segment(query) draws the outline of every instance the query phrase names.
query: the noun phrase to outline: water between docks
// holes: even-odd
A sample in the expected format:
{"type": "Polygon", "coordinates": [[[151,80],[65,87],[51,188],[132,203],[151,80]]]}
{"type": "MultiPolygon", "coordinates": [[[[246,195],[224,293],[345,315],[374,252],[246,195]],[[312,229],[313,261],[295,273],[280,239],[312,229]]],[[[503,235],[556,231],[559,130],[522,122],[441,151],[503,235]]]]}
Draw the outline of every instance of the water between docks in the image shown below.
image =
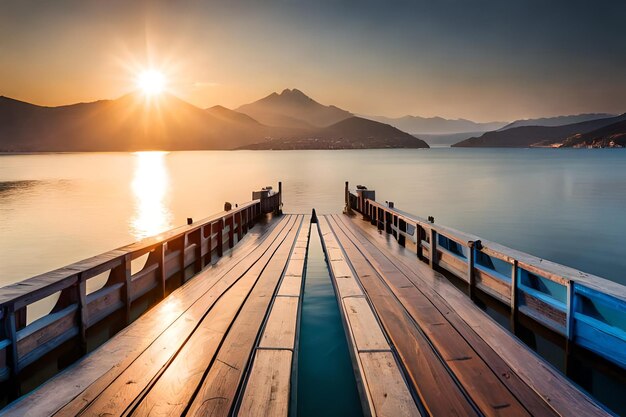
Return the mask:
{"type": "Polygon", "coordinates": [[[313,224],[311,229],[306,269],[306,275],[301,315],[298,355],[297,410],[297,417],[338,416],[363,416],[351,360],[339,308],[321,244],[317,224],[313,224]]]}

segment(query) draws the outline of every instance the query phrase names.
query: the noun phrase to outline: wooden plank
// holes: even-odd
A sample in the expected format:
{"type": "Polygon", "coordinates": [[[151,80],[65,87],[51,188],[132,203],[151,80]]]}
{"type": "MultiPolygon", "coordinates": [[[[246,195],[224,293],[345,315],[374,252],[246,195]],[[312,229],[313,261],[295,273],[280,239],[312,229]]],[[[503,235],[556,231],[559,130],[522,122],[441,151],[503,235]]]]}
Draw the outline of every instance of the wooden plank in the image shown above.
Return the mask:
{"type": "Polygon", "coordinates": [[[493,366],[493,371],[507,381],[510,389],[525,405],[533,415],[580,415],[605,416],[609,415],[589,397],[570,383],[567,379],[511,335],[484,312],[476,307],[470,299],[465,296],[444,277],[428,268],[425,264],[416,261],[412,253],[379,237],[375,229],[348,219],[344,216],[339,219],[354,231],[364,240],[368,240],[384,251],[387,256],[407,271],[413,273],[409,276],[419,288],[428,289],[432,297],[437,297],[440,303],[447,305],[449,309],[458,314],[445,316],[460,321],[456,328],[463,331],[466,338],[473,340],[473,346],[478,347],[482,346],[481,351],[487,362],[493,366]]]}
{"type": "MultiPolygon", "coordinates": [[[[391,349],[373,312],[349,267],[349,276],[338,276],[333,272],[341,262],[347,265],[346,259],[329,261],[332,277],[337,290],[337,295],[340,300],[340,310],[349,335],[348,339],[362,388],[371,415],[420,415],[400,370],[393,357],[391,349]],[[381,366],[380,355],[361,357],[359,353],[373,352],[381,353],[383,351],[392,358],[391,362],[388,356],[385,363],[381,366]],[[358,289],[359,295],[346,293],[346,287],[352,291],[358,289]]],[[[319,231],[322,236],[322,244],[324,248],[331,247],[339,249],[339,244],[325,216],[318,218],[319,231]]]]}
{"type": "MultiPolygon", "coordinates": [[[[372,266],[384,260],[375,253],[367,251],[367,259],[360,251],[365,251],[360,242],[352,241],[344,229],[345,225],[337,223],[335,218],[330,223],[335,229],[338,240],[343,246],[363,285],[371,296],[375,309],[380,307],[387,317],[379,314],[384,325],[408,368],[415,374],[422,372],[422,376],[415,379],[416,391],[421,392],[425,408],[440,407],[440,392],[448,392],[451,397],[457,399],[457,407],[465,408],[465,412],[475,413],[454,381],[449,376],[437,382],[431,379],[420,370],[410,365],[410,355],[405,341],[400,340],[410,335],[421,348],[425,355],[430,356],[431,371],[444,377],[450,368],[485,415],[499,415],[504,412],[508,415],[528,415],[522,407],[504,386],[500,384],[496,377],[483,362],[479,360],[463,338],[454,330],[424,295],[419,292],[410,282],[395,271],[391,263],[386,263],[386,273],[372,266]],[[424,337],[405,316],[405,310],[429,338],[424,337]],[[386,288],[381,281],[385,281],[390,287],[386,288]],[[438,351],[432,351],[431,342],[438,351]],[[446,363],[441,363],[440,356],[446,363]]],[[[448,408],[447,413],[460,411],[458,408],[454,411],[448,408]]]]}
{"type": "Polygon", "coordinates": [[[352,334],[359,352],[369,350],[390,350],[389,345],[365,297],[349,297],[342,300],[352,334]]]}
{"type": "Polygon", "coordinates": [[[175,290],[171,296],[179,305],[173,310],[171,302],[165,301],[160,303],[101,347],[27,396],[3,409],[6,415],[52,415],[63,407],[67,406],[65,415],[76,415],[85,403],[89,403],[96,396],[125,369],[163,332],[199,298],[227,273],[245,260],[255,251],[264,250],[285,224],[287,217],[278,222],[273,222],[258,228],[233,251],[232,257],[223,258],[216,264],[202,273],[198,278],[175,290]]]}
{"type": "Polygon", "coordinates": [[[297,316],[299,299],[295,297],[276,297],[273,304],[269,317],[259,343],[259,347],[264,348],[273,348],[294,349],[297,316]]]}
{"type": "Polygon", "coordinates": [[[373,398],[374,415],[381,417],[412,416],[419,416],[421,415],[414,402],[398,368],[392,353],[390,352],[362,352],[358,355],[363,367],[365,382],[373,398]]]}
{"type": "MultiPolygon", "coordinates": [[[[188,415],[199,415],[226,416],[230,413],[246,367],[248,363],[259,331],[280,278],[285,269],[289,255],[297,234],[297,228],[294,229],[276,252],[271,261],[262,273],[257,284],[244,305],[223,342],[218,353],[189,408],[188,415]]],[[[152,390],[146,399],[154,393],[153,402],[144,401],[145,406],[138,409],[138,415],[143,415],[157,406],[161,411],[172,408],[169,404],[165,404],[162,391],[152,390]]],[[[176,396],[175,402],[185,402],[181,396],[176,396]]],[[[168,403],[173,402],[170,397],[168,403]]],[[[298,223],[302,220],[299,216],[298,223]]]]}
{"type": "MultiPolygon", "coordinates": [[[[151,389],[139,406],[138,410],[144,410],[142,404],[151,404],[150,400],[154,399],[152,392],[159,392],[158,396],[159,404],[171,405],[174,411],[186,405],[172,400],[167,404],[170,398],[185,393],[177,388],[186,385],[191,387],[194,382],[198,383],[204,371],[210,363],[214,354],[242,304],[256,282],[260,273],[281,243],[287,232],[283,230],[278,238],[253,266],[249,268],[242,277],[237,273],[224,277],[165,332],[96,397],[88,406],[83,408],[84,413],[100,415],[107,414],[119,415],[134,403],[140,400],[139,395],[146,390],[151,389]]],[[[287,228],[294,226],[295,221],[289,221],[287,228]]],[[[69,414],[67,407],[63,412],[69,414]]]]}
{"type": "Polygon", "coordinates": [[[280,416],[287,417],[289,408],[290,383],[292,360],[292,352],[288,350],[258,350],[256,354],[238,413],[239,416],[253,417],[280,416]]]}
{"type": "Polygon", "coordinates": [[[78,326],[77,315],[78,317],[78,307],[75,303],[59,311],[46,315],[25,328],[21,330],[17,331],[17,353],[20,360],[36,348],[51,342],[55,339],[78,326]]]}
{"type": "MultiPolygon", "coordinates": [[[[446,318],[449,311],[442,312],[436,308],[432,301],[432,297],[425,296],[422,292],[421,287],[411,285],[411,281],[398,269],[393,269],[394,264],[377,248],[371,244],[363,243],[355,238],[355,242],[361,245],[361,250],[366,251],[372,264],[381,274],[381,268],[385,268],[386,273],[381,275],[412,317],[421,328],[465,389],[485,415],[529,415],[523,404],[512,394],[500,378],[494,373],[486,362],[479,356],[468,342],[446,318]]],[[[340,223],[345,229],[345,223],[340,223]]]]}

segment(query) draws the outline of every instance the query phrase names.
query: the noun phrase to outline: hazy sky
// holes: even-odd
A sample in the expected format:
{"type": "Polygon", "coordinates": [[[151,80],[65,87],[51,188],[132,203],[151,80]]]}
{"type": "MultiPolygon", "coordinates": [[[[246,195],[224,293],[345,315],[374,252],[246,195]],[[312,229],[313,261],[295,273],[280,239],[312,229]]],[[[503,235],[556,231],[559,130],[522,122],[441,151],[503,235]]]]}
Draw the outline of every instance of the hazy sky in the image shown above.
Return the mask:
{"type": "Polygon", "coordinates": [[[181,1],[0,1],[0,94],[48,106],[117,97],[133,89],[136,73],[146,67],[160,68],[167,74],[171,92],[203,108],[219,103],[231,108],[285,88],[298,88],[324,104],[333,104],[360,114],[462,117],[482,121],[591,112],[626,112],[626,0],[526,0],[331,1],[236,1],[220,2],[181,1]]]}

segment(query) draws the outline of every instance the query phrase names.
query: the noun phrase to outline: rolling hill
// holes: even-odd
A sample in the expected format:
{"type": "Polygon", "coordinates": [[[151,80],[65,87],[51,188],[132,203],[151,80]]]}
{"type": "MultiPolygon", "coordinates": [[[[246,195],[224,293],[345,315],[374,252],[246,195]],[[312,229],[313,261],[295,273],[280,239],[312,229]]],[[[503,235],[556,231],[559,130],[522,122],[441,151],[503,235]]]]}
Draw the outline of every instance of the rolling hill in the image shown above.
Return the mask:
{"type": "Polygon", "coordinates": [[[282,150],[305,149],[351,149],[386,148],[429,148],[428,144],[422,140],[389,125],[358,117],[351,117],[327,127],[312,130],[305,134],[272,139],[244,147],[246,149],[263,149],[282,150]]]}
{"type": "Polygon", "coordinates": [[[279,94],[275,92],[259,100],[252,103],[243,105],[236,109],[237,112],[245,114],[266,125],[299,128],[323,127],[331,125],[352,116],[352,113],[332,105],[328,106],[323,105],[312,99],[299,90],[295,89],[285,89],[279,94]]]}
{"type": "Polygon", "coordinates": [[[584,134],[624,120],[626,120],[626,113],[619,116],[577,123],[561,126],[543,127],[545,126],[526,126],[516,127],[505,130],[488,132],[479,137],[473,137],[452,145],[454,147],[521,147],[548,146],[561,143],[569,137],[579,134],[584,134]]]}

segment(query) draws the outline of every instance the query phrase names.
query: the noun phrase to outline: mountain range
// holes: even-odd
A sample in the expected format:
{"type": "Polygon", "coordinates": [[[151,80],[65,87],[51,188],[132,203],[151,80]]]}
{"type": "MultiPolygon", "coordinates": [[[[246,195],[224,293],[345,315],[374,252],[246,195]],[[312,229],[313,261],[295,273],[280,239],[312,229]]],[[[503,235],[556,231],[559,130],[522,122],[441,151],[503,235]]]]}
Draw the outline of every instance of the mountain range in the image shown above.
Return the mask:
{"type": "Polygon", "coordinates": [[[430,135],[445,135],[458,134],[468,132],[485,132],[500,129],[508,123],[506,122],[492,122],[482,123],[464,119],[447,119],[439,117],[433,117],[429,118],[407,115],[399,118],[392,118],[381,116],[363,116],[363,117],[383,123],[391,125],[399,129],[412,134],[417,135],[425,134],[430,135]]]}
{"type": "Polygon", "coordinates": [[[303,144],[308,142],[307,148],[325,149],[324,145],[339,148],[411,147],[416,148],[429,146],[423,141],[389,126],[353,116],[351,113],[333,106],[325,106],[313,100],[300,91],[295,89],[272,94],[258,101],[241,107],[241,112],[217,106],[202,110],[168,93],[148,99],[140,93],[131,93],[114,100],[106,100],[55,107],[40,106],[0,96],[0,151],[9,152],[74,151],[105,151],[239,149],[258,144],[266,145],[269,141],[298,140],[303,144]]]}
{"type": "Polygon", "coordinates": [[[603,132],[610,132],[610,136],[619,135],[623,126],[622,122],[626,119],[626,113],[618,116],[603,118],[558,126],[522,126],[496,131],[488,132],[478,137],[473,137],[452,145],[454,147],[571,147],[576,145],[580,146],[588,140],[595,141],[598,146],[602,143],[610,144],[610,138],[603,136],[603,132]]]}
{"type": "Polygon", "coordinates": [[[396,119],[376,116],[359,117],[348,111],[332,105],[321,104],[297,89],[286,89],[233,110],[218,105],[203,110],[169,93],[150,98],[135,92],[116,99],[54,107],[40,106],[6,97],[0,96],[0,152],[88,151],[185,150],[216,149],[306,149],[427,148],[429,143],[439,146],[472,147],[620,147],[624,143],[626,114],[620,116],[598,113],[520,120],[507,124],[503,122],[478,123],[463,119],[423,118],[415,115],[396,119]],[[436,133],[408,134],[415,129],[436,133]],[[452,132],[466,129],[478,129],[465,132],[452,132]]]}
{"type": "Polygon", "coordinates": [[[587,113],[583,114],[542,118],[528,119],[523,119],[517,120],[497,130],[505,130],[517,127],[528,126],[538,126],[551,127],[579,123],[594,120],[608,118],[617,116],[616,114],[600,113],[587,113]]]}

